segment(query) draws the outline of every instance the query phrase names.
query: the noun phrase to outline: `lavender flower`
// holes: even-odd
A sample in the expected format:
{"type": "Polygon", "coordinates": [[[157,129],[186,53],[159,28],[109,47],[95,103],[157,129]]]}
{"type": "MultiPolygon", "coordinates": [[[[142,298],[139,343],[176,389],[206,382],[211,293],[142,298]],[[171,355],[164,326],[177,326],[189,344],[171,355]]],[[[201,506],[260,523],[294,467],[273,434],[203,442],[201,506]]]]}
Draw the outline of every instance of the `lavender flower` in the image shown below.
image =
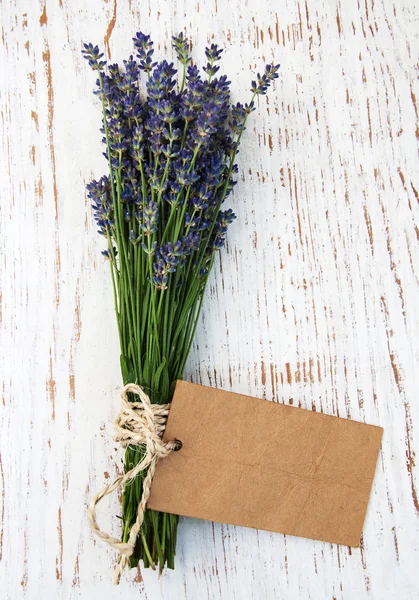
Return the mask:
{"type": "MultiPolygon", "coordinates": [[[[124,243],[124,258],[130,260],[130,250],[138,246],[146,262],[153,255],[152,273],[146,275],[158,290],[166,290],[171,276],[176,274],[177,284],[191,285],[194,277],[201,277],[204,283],[215,251],[224,245],[227,229],[235,217],[231,210],[222,210],[221,206],[234,189],[237,166],[234,161],[249,114],[255,109],[254,96],[265,94],[272,81],[277,78],[279,65],[267,65],[262,75],[258,74],[251,87],[253,95],[249,103],[230,104],[230,82],[225,75],[218,76],[219,64],[223,50],[213,43],[205,49],[207,62],[203,69],[208,77],[203,81],[199,67],[190,64],[189,42],[182,32],[172,38],[172,44],[183,70],[181,89],[176,91],[176,68],[165,60],[155,63],[153,43],[148,35],[139,32],[133,39],[136,56],[131,55],[121,66],[110,64],[105,72],[106,63],[98,47],[91,44],[84,44],[83,54],[98,76],[96,93],[104,101],[103,128],[104,154],[109,163],[111,174],[89,184],[88,189],[100,235],[116,240],[117,245],[124,243]],[[146,74],[147,98],[140,98],[139,81],[142,72],[146,74]],[[187,271],[189,279],[183,279],[187,271]]],[[[109,246],[104,255],[113,254],[109,246]]],[[[141,272],[147,272],[145,261],[141,272]]]]}
{"type": "Polygon", "coordinates": [[[217,218],[213,234],[212,245],[214,249],[219,249],[223,247],[225,243],[225,238],[228,227],[236,218],[236,216],[230,208],[226,211],[220,211],[217,218]]]}
{"type": "Polygon", "coordinates": [[[143,208],[142,221],[140,224],[140,226],[143,231],[145,236],[149,236],[157,230],[158,216],[158,207],[156,202],[151,201],[143,208]]]}
{"type": "Polygon", "coordinates": [[[105,258],[105,259],[110,261],[113,262],[117,254],[117,249],[116,247],[112,247],[112,249],[104,250],[101,251],[101,253],[105,258]]]}
{"type": "Polygon", "coordinates": [[[207,65],[203,69],[207,74],[210,78],[216,74],[219,70],[219,66],[214,63],[218,62],[221,58],[222,51],[217,45],[213,43],[210,47],[205,49],[205,53],[208,60],[207,65]]]}
{"type": "Polygon", "coordinates": [[[91,199],[95,220],[99,228],[98,231],[100,235],[107,235],[112,236],[112,228],[115,222],[114,220],[113,205],[111,198],[109,177],[104,176],[98,181],[93,181],[87,185],[87,196],[91,199]]]}
{"type": "Polygon", "coordinates": [[[173,36],[172,39],[173,43],[173,47],[176,51],[177,57],[180,63],[185,65],[192,60],[189,54],[189,47],[188,40],[184,36],[181,31],[177,36],[173,36]]]}
{"type": "MultiPolygon", "coordinates": [[[[265,94],[272,81],[277,78],[279,65],[267,65],[264,72],[252,82],[253,97],[248,104],[230,103],[230,82],[225,75],[216,77],[223,50],[214,43],[204,51],[208,62],[203,68],[209,78],[204,81],[197,66],[190,64],[189,44],[182,32],[172,38],[177,57],[185,70],[180,93],[175,92],[177,70],[167,61],[153,62],[154,50],[150,36],[139,32],[133,39],[137,58],[130,55],[121,68],[112,64],[104,71],[106,64],[98,47],[86,43],[82,53],[99,76],[97,92],[104,102],[104,126],[102,130],[106,147],[104,154],[112,170],[113,185],[109,178],[92,183],[88,188],[100,234],[112,236],[115,224],[126,223],[126,229],[119,233],[130,242],[129,246],[140,245],[145,255],[155,254],[153,282],[158,289],[165,289],[170,275],[187,263],[188,257],[198,252],[201,244],[206,255],[223,246],[227,229],[235,216],[230,212],[221,210],[221,205],[233,190],[237,169],[234,160],[248,115],[254,110],[253,96],[265,94]],[[172,257],[169,243],[174,234],[182,240],[182,256],[172,257]],[[147,99],[140,99],[138,83],[141,72],[147,73],[147,99]],[[112,188],[124,208],[117,211],[111,193],[112,188]],[[167,243],[158,247],[155,235],[163,236],[167,243]],[[165,230],[167,224],[177,227],[165,230]]],[[[193,259],[201,268],[207,258],[193,259]]]]}
{"type": "Polygon", "coordinates": [[[280,65],[271,65],[267,64],[265,68],[265,73],[261,76],[258,72],[256,81],[252,81],[252,85],[251,90],[254,94],[259,95],[265,95],[272,81],[278,77],[278,72],[280,65]]]}
{"type": "Polygon", "coordinates": [[[150,39],[150,35],[146,35],[140,32],[139,31],[133,39],[134,45],[137,51],[137,56],[139,60],[139,68],[145,72],[150,73],[157,63],[153,62],[152,57],[154,53],[153,43],[150,39]]]}
{"type": "Polygon", "coordinates": [[[100,71],[106,66],[106,61],[102,61],[104,54],[100,52],[99,47],[90,43],[88,44],[84,44],[84,48],[82,51],[83,56],[87,59],[90,67],[95,71],[100,71]]]}

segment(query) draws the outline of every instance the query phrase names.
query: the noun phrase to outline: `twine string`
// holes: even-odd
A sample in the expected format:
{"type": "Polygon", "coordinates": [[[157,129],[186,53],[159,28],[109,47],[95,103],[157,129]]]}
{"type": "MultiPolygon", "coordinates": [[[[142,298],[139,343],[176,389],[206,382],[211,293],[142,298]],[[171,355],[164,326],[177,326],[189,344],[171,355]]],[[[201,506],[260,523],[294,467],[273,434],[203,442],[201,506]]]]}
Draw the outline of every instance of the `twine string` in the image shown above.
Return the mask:
{"type": "Polygon", "coordinates": [[[166,442],[162,440],[170,405],[166,404],[153,404],[143,388],[135,384],[127,384],[121,392],[121,410],[115,422],[116,434],[114,440],[125,449],[129,446],[144,446],[144,456],[140,462],[130,470],[116,478],[93,497],[88,508],[88,519],[91,530],[110,546],[117,550],[120,556],[113,575],[113,583],[118,584],[123,570],[129,563],[130,557],[133,553],[137,537],[143,523],[146,506],[150,495],[151,485],[158,460],[167,456],[178,447],[176,440],[166,442]],[[143,481],[143,487],[141,499],[138,506],[136,520],[131,528],[128,541],[123,542],[100,529],[96,517],[96,506],[103,498],[137,477],[138,474],[147,469],[147,473],[143,481]],[[128,392],[139,397],[140,402],[130,402],[128,398],[128,392]]]}

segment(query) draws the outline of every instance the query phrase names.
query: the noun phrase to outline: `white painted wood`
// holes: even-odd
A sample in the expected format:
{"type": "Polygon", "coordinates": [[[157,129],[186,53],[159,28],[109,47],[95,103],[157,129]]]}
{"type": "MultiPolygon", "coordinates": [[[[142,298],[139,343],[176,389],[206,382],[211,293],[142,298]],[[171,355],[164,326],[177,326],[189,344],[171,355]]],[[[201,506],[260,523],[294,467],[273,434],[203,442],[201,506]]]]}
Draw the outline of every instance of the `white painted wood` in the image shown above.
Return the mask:
{"type": "MultiPolygon", "coordinates": [[[[92,0],[4,0],[1,4],[1,117],[1,342],[0,598],[76,598],[219,599],[407,599],[419,597],[418,475],[414,465],[419,433],[418,372],[419,307],[418,120],[418,4],[412,0],[389,0],[285,2],[198,1],[92,0]],[[194,43],[194,55],[201,56],[211,35],[226,48],[224,62],[236,99],[245,100],[251,73],[272,58],[283,65],[276,87],[253,115],[240,155],[240,181],[231,204],[240,217],[231,229],[228,247],[214,273],[186,375],[191,380],[385,426],[385,433],[361,550],[194,520],[182,519],[176,570],[159,580],[154,572],[129,572],[117,589],[110,583],[115,554],[91,537],[84,515],[91,492],[115,474],[115,455],[110,425],[118,408],[119,373],[117,339],[109,278],[84,192],[85,183],[105,171],[98,134],[100,112],[91,91],[94,78],[79,54],[82,40],[104,44],[114,61],[130,53],[132,35],[139,29],[150,31],[163,52],[170,52],[170,36],[185,27],[194,43]]],[[[101,509],[101,524],[114,528],[119,505],[116,498],[101,509]]]]}

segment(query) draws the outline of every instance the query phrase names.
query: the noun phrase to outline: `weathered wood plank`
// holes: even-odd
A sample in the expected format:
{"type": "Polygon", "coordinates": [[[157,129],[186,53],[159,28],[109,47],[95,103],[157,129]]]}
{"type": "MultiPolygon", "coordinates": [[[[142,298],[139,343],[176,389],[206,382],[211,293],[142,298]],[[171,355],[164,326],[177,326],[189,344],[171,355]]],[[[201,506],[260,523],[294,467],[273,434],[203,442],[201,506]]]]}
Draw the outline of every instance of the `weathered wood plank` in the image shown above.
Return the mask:
{"type": "MultiPolygon", "coordinates": [[[[126,597],[128,593],[147,598],[372,598],[419,598],[417,569],[419,493],[415,456],[418,446],[419,406],[416,400],[419,328],[418,99],[418,10],[414,1],[366,0],[361,3],[286,0],[280,7],[266,0],[255,3],[178,0],[174,4],[143,1],[5,0],[0,6],[2,83],[0,87],[1,132],[1,282],[0,299],[2,396],[0,418],[0,578],[3,598],[53,598],[126,597]],[[231,203],[238,217],[213,277],[186,376],[193,381],[382,425],[386,433],[360,550],[212,523],[182,520],[177,568],[159,581],[154,573],[129,572],[117,590],[110,584],[114,554],[92,538],[85,517],[85,506],[93,490],[116,471],[111,425],[118,406],[119,362],[110,284],[84,192],[85,183],[105,170],[98,135],[100,115],[91,93],[93,80],[80,55],[82,41],[100,42],[113,62],[123,59],[131,49],[130,37],[139,29],[152,32],[161,53],[170,51],[170,35],[184,28],[194,42],[194,56],[200,57],[212,36],[225,47],[224,65],[236,98],[244,101],[252,73],[272,58],[283,65],[275,89],[253,115],[240,155],[240,180],[231,203]]],[[[104,527],[115,527],[116,498],[100,511],[104,527]]]]}

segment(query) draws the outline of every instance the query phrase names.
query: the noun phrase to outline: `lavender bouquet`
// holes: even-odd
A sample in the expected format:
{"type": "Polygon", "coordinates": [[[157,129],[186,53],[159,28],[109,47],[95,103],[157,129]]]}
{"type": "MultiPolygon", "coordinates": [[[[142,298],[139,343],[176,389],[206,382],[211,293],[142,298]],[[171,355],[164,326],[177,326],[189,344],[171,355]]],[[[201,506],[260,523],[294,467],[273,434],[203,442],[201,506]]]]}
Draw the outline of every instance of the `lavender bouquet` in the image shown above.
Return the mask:
{"type": "MultiPolygon", "coordinates": [[[[255,97],[264,95],[277,74],[279,65],[267,65],[264,72],[252,82],[250,103],[230,105],[230,83],[225,75],[218,75],[221,51],[215,43],[206,49],[205,76],[191,61],[188,41],[181,33],[172,40],[181,67],[179,81],[173,63],[154,61],[153,43],[148,35],[139,32],[133,40],[137,57],[130,56],[121,67],[116,64],[107,65],[98,47],[85,43],[83,53],[97,76],[95,93],[102,105],[103,140],[109,172],[87,186],[99,232],[107,247],[101,252],[109,262],[121,352],[120,362],[124,384],[137,383],[145,390],[153,403],[169,403],[172,397],[176,381],[182,377],[201,309],[205,290],[216,253],[224,245],[227,229],[235,217],[231,209],[223,210],[222,205],[235,186],[236,156],[248,116],[255,108],[255,97]],[[145,78],[146,96],[139,93],[143,83],[140,78],[145,78]]],[[[136,566],[141,558],[145,567],[174,568],[178,516],[146,510],[134,551],[129,558],[131,566],[136,566]]],[[[142,495],[144,472],[124,487],[122,501],[122,542],[128,541],[142,495]]],[[[125,472],[138,465],[144,455],[143,446],[127,446],[125,453],[125,472]]]]}

